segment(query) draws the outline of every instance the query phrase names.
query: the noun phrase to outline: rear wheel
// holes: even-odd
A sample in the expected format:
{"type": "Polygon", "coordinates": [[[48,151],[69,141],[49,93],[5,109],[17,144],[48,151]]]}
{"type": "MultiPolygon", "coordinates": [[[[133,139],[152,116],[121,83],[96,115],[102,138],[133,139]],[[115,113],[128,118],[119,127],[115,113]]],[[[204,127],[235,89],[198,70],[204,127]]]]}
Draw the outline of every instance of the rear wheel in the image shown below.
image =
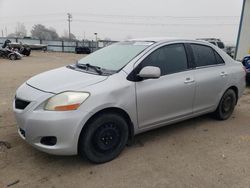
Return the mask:
{"type": "Polygon", "coordinates": [[[98,116],[87,125],[87,127],[81,134],[79,142],[79,154],[84,157],[85,157],[92,162],[97,163],[102,163],[107,162],[113,159],[119,155],[125,146],[127,142],[128,138],[128,127],[127,123],[124,118],[117,114],[110,113],[106,113],[98,116]]]}
{"type": "Polygon", "coordinates": [[[237,100],[235,91],[231,89],[230,89],[226,91],[222,97],[218,107],[217,108],[214,114],[216,119],[223,120],[225,120],[229,118],[233,112],[236,104],[236,100],[237,100]]]}
{"type": "Polygon", "coordinates": [[[31,50],[28,50],[26,54],[26,56],[30,56],[31,52],[31,50]]]}

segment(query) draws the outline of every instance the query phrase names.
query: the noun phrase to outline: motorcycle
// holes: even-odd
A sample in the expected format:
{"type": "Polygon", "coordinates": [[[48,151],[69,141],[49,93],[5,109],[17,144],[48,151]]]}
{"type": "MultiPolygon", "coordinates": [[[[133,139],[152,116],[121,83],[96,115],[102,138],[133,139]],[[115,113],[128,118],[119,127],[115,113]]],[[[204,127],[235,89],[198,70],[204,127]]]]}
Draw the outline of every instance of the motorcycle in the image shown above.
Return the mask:
{"type": "Polygon", "coordinates": [[[12,42],[10,40],[6,40],[3,45],[1,49],[0,50],[0,57],[7,58],[11,60],[15,60],[23,58],[22,57],[22,55],[18,52],[13,49],[11,49],[8,47],[8,43],[12,42]]]}

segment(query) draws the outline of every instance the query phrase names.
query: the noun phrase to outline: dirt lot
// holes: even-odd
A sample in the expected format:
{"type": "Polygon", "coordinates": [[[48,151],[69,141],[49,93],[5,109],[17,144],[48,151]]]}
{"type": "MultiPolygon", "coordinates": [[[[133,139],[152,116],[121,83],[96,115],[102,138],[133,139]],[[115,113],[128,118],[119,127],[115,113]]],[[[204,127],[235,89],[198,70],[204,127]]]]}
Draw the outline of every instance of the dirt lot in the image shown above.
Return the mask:
{"type": "Polygon", "coordinates": [[[6,60],[0,59],[0,141],[4,141],[10,143],[11,147],[5,145],[0,143],[0,187],[45,187],[106,187],[157,187],[221,187],[250,187],[250,89],[248,88],[239,103],[231,119],[224,121],[217,121],[212,119],[208,116],[204,116],[142,134],[136,137],[134,145],[126,148],[118,158],[108,163],[100,165],[94,165],[76,156],[68,157],[54,156],[38,151],[27,144],[17,135],[16,124],[12,111],[12,100],[15,94],[17,87],[30,77],[38,73],[57,67],[63,66],[71,63],[83,56],[74,54],[50,53],[34,52],[30,57],[26,57],[19,61],[13,62],[6,60]]]}

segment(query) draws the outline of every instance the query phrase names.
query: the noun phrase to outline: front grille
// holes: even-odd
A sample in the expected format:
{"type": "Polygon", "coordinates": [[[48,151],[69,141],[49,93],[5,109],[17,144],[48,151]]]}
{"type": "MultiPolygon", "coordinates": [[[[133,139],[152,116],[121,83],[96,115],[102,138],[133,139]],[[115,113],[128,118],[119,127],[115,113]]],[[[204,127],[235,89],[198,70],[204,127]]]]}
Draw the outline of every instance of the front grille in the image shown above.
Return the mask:
{"type": "Polygon", "coordinates": [[[24,130],[20,128],[19,130],[22,136],[25,138],[25,131],[24,130]]]}
{"type": "Polygon", "coordinates": [[[21,99],[16,98],[15,101],[15,108],[18,109],[24,110],[30,103],[31,102],[25,101],[21,99]]]}

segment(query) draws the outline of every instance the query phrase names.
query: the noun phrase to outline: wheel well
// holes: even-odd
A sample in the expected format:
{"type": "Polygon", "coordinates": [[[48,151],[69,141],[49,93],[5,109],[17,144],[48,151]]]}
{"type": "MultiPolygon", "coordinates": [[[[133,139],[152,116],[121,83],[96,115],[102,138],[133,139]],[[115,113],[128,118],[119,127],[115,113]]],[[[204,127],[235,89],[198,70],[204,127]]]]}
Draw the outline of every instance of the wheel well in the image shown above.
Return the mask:
{"type": "MultiPolygon", "coordinates": [[[[128,126],[129,132],[129,136],[128,143],[133,140],[134,134],[134,126],[130,118],[130,117],[127,112],[122,109],[115,107],[109,107],[111,108],[106,108],[99,111],[90,117],[87,121],[83,127],[81,131],[81,134],[86,130],[91,121],[92,121],[97,117],[105,113],[115,113],[122,116],[126,121],[128,126]]],[[[79,141],[78,142],[79,144],[79,141]]]]}
{"type": "Polygon", "coordinates": [[[238,101],[238,88],[236,86],[232,86],[228,88],[228,90],[231,89],[235,92],[236,96],[236,105],[238,101]]]}

